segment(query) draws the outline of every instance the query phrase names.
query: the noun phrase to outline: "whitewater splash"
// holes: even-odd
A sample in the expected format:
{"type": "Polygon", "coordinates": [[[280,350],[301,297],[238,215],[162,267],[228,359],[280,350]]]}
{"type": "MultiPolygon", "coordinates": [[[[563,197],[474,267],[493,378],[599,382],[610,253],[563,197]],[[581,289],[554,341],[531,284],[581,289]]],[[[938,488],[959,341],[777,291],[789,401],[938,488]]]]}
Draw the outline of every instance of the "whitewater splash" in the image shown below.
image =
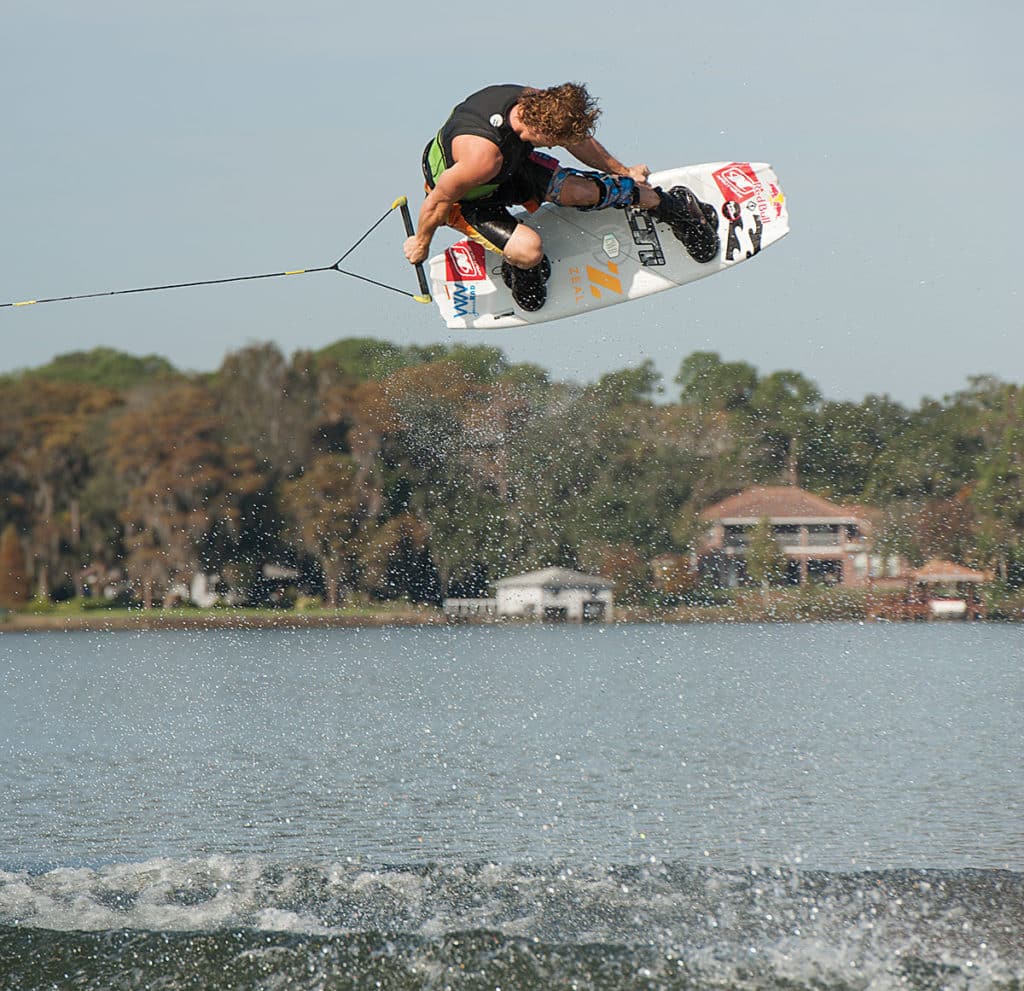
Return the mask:
{"type": "Polygon", "coordinates": [[[1024,988],[1024,874],[992,870],[908,870],[843,874],[789,869],[722,870],[656,862],[639,865],[506,865],[490,863],[375,866],[354,862],[327,864],[214,858],[56,870],[45,873],[0,872],[0,989],[286,986],[312,988],[817,988],[1024,988]]]}

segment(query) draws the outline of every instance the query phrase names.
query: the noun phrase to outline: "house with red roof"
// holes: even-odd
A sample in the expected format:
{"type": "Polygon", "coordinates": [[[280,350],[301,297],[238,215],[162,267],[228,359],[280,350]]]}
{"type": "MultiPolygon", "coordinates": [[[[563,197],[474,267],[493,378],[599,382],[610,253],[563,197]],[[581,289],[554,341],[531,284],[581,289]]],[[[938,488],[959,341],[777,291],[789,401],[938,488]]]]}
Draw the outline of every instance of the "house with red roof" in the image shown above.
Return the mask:
{"type": "Polygon", "coordinates": [[[706,537],[697,555],[702,574],[712,576],[721,587],[736,587],[746,580],[745,556],[755,528],[765,519],[769,521],[773,535],[787,559],[786,580],[793,585],[815,583],[863,587],[872,579],[902,577],[906,564],[899,558],[884,558],[873,553],[871,537],[878,512],[867,507],[838,505],[794,485],[750,487],[705,509],[701,518],[707,525],[706,537]]]}

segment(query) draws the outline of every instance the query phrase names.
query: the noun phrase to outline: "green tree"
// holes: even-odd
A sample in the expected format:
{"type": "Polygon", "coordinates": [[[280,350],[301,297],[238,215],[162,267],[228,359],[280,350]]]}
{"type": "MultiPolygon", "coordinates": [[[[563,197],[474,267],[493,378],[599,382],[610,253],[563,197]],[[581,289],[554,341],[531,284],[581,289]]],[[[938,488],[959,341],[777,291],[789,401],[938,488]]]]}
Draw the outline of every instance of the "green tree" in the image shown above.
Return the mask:
{"type": "Polygon", "coordinates": [[[949,405],[926,399],[910,416],[905,428],[892,436],[876,460],[865,491],[865,499],[880,504],[903,498],[932,499],[954,498],[974,475],[976,462],[983,449],[973,413],[959,403],[949,405]]]}
{"type": "Polygon", "coordinates": [[[508,372],[509,366],[504,354],[499,348],[487,345],[477,345],[455,344],[450,349],[445,359],[456,365],[468,376],[475,381],[489,383],[496,381],[508,372]]]}
{"type": "Polygon", "coordinates": [[[680,400],[684,405],[694,406],[703,411],[733,411],[746,408],[752,400],[758,385],[758,377],[755,367],[745,362],[723,362],[717,353],[699,351],[691,354],[683,361],[674,381],[681,387],[680,400]]]}
{"type": "Polygon", "coordinates": [[[660,385],[661,375],[657,371],[652,360],[648,359],[636,367],[608,373],[601,377],[593,388],[594,394],[611,408],[650,402],[656,394],[662,391],[660,385]]]}
{"type": "Polygon", "coordinates": [[[403,598],[413,602],[428,602],[439,605],[442,595],[440,582],[429,553],[429,525],[410,513],[403,513],[388,520],[370,534],[364,547],[361,561],[367,586],[378,597],[384,599],[403,598]]]}
{"type": "Polygon", "coordinates": [[[243,348],[229,354],[209,384],[210,392],[216,399],[217,411],[225,427],[229,443],[251,450],[262,470],[274,478],[290,475],[300,468],[311,452],[313,437],[311,428],[319,412],[315,379],[302,360],[297,364],[288,362],[275,345],[264,343],[243,348]]]}
{"type": "Polygon", "coordinates": [[[63,382],[94,386],[117,391],[124,391],[137,386],[157,382],[168,382],[181,376],[171,363],[164,358],[156,355],[136,356],[105,347],[100,347],[87,351],[80,351],[59,355],[46,365],[24,373],[31,379],[63,382]]]}
{"type": "Polygon", "coordinates": [[[539,392],[549,387],[551,383],[549,373],[540,366],[530,363],[517,363],[509,365],[501,377],[502,383],[508,386],[539,392]]]}
{"type": "Polygon", "coordinates": [[[793,479],[797,473],[797,460],[801,437],[807,432],[812,421],[812,415],[821,398],[818,387],[799,372],[784,370],[771,373],[759,380],[749,404],[751,415],[760,434],[760,444],[767,456],[766,467],[769,475],[785,472],[793,479]]]}
{"type": "Polygon", "coordinates": [[[779,584],[785,579],[787,571],[787,558],[774,536],[772,524],[769,519],[763,517],[753,529],[746,549],[745,560],[747,576],[760,587],[766,596],[769,585],[779,584]]]}
{"type": "Polygon", "coordinates": [[[870,396],[860,403],[844,402],[826,402],[810,417],[801,434],[798,455],[799,476],[801,483],[824,495],[839,499],[861,498],[867,490],[877,463],[888,447],[909,425],[909,415],[906,409],[886,397],[870,396]]]}
{"type": "MultiPolygon", "coordinates": [[[[485,576],[502,574],[503,547],[510,538],[508,507],[513,500],[509,450],[529,416],[528,406],[519,389],[500,380],[488,382],[466,373],[462,366],[448,359],[405,369],[378,384],[360,389],[360,410],[353,431],[353,452],[364,459],[371,449],[378,453],[369,474],[380,486],[379,508],[373,514],[382,527],[389,519],[409,513],[427,527],[430,559],[443,589],[478,587],[485,576]]],[[[431,581],[424,549],[413,545],[412,556],[420,555],[421,585],[431,581]]]]}
{"type": "Polygon", "coordinates": [[[1011,562],[1024,561],[1024,452],[1024,425],[1008,429],[999,439],[996,445],[980,463],[977,482],[971,496],[971,503],[978,508],[980,519],[979,532],[984,538],[978,549],[981,562],[995,565],[1004,580],[1009,579],[1011,562]]]}
{"type": "Polygon", "coordinates": [[[383,379],[411,363],[409,354],[400,346],[370,338],[347,338],[338,341],[314,353],[311,357],[310,365],[315,370],[329,369],[356,383],[383,379]]]}

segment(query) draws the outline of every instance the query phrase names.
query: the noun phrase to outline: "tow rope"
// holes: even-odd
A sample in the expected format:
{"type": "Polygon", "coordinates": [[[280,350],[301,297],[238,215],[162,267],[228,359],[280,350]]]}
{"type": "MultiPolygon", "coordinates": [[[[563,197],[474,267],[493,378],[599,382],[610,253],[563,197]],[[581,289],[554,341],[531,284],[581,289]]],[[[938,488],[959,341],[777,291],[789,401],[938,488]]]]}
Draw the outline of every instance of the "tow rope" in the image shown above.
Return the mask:
{"type": "Polygon", "coordinates": [[[431,296],[422,263],[415,265],[420,290],[418,294],[367,277],[342,268],[342,263],[396,208],[400,209],[407,236],[413,236],[414,230],[406,196],[401,196],[393,202],[391,206],[337,261],[330,265],[267,273],[183,282],[118,290],[113,290],[0,303],[0,308],[15,307],[99,297],[142,293],[181,288],[274,278],[328,271],[334,271],[367,283],[405,295],[420,303],[431,303],[431,296]]]}

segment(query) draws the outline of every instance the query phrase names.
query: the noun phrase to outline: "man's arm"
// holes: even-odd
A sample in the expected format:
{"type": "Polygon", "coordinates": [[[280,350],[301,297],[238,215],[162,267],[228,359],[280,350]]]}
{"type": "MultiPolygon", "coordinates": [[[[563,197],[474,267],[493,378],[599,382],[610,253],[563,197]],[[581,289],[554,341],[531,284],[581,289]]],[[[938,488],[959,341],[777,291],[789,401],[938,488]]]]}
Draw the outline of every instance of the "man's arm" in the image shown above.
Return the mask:
{"type": "Polygon", "coordinates": [[[594,136],[577,143],[564,146],[571,154],[584,164],[599,171],[617,175],[628,176],[639,182],[645,182],[650,173],[648,166],[641,164],[630,168],[619,162],[594,136]]]}
{"type": "Polygon", "coordinates": [[[453,142],[454,163],[438,177],[436,184],[426,197],[419,213],[416,233],[404,242],[404,254],[413,265],[427,259],[434,232],[446,223],[452,205],[457,202],[470,190],[491,180],[500,170],[503,160],[497,145],[485,138],[471,135],[459,135],[453,142]]]}

